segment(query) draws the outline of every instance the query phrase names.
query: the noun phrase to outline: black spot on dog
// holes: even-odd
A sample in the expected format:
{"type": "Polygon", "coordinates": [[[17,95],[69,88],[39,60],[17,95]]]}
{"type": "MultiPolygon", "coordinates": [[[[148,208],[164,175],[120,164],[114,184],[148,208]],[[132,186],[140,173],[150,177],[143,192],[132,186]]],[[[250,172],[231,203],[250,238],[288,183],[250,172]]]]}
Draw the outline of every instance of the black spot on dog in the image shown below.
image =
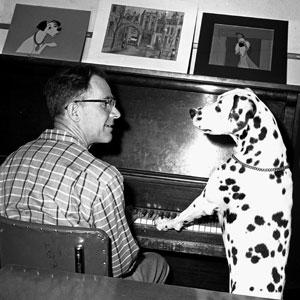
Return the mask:
{"type": "Polygon", "coordinates": [[[231,200],[227,197],[224,197],[223,200],[227,205],[230,201],[231,200]]]}
{"type": "Polygon", "coordinates": [[[245,150],[244,154],[247,154],[254,149],[253,145],[249,145],[245,148],[247,149],[245,150]]]}
{"type": "Polygon", "coordinates": [[[282,190],[282,194],[285,195],[286,191],[286,189],[284,187],[282,190]]]}
{"type": "Polygon", "coordinates": [[[227,191],[229,189],[227,185],[220,185],[219,190],[222,191],[227,191]]]}
{"type": "Polygon", "coordinates": [[[279,135],[278,134],[277,130],[274,130],[273,135],[275,139],[277,139],[279,135]]]}
{"type": "Polygon", "coordinates": [[[250,249],[249,247],[248,252],[247,251],[245,255],[247,258],[251,258],[252,256],[253,249],[251,247],[250,249]]]}
{"type": "Polygon", "coordinates": [[[230,170],[234,172],[235,170],[236,172],[236,166],[232,165],[231,167],[230,165],[230,170]]]}
{"type": "Polygon", "coordinates": [[[238,200],[243,200],[244,199],[246,195],[243,193],[234,193],[233,195],[233,199],[238,200]]]}
{"type": "Polygon", "coordinates": [[[230,241],[230,234],[227,234],[227,240],[230,241]]]}
{"type": "Polygon", "coordinates": [[[276,159],[275,160],[273,164],[274,167],[277,167],[278,166],[280,162],[278,158],[276,159]]]}
{"type": "Polygon", "coordinates": [[[255,156],[259,156],[261,153],[261,151],[259,151],[255,153],[255,156]]]}
{"type": "Polygon", "coordinates": [[[240,136],[241,141],[242,140],[246,138],[248,133],[247,130],[243,130],[242,134],[240,136]]]}
{"type": "Polygon", "coordinates": [[[280,273],[279,275],[278,271],[276,267],[273,267],[272,272],[272,276],[275,283],[279,283],[279,282],[281,278],[280,273]]]}
{"type": "Polygon", "coordinates": [[[275,175],[274,174],[270,174],[269,177],[271,180],[275,179],[275,175]]]}
{"type": "Polygon", "coordinates": [[[253,292],[255,290],[254,287],[251,286],[249,289],[249,291],[253,292]]]}
{"type": "Polygon", "coordinates": [[[236,127],[235,130],[234,128],[232,132],[234,133],[240,130],[244,127],[246,123],[243,121],[238,122],[236,123],[236,127]]]}
{"type": "Polygon", "coordinates": [[[261,254],[262,257],[265,258],[269,256],[269,251],[266,245],[262,243],[263,244],[260,244],[256,245],[254,249],[255,249],[255,252],[261,254]]]}
{"type": "Polygon", "coordinates": [[[249,209],[250,208],[248,204],[244,204],[241,208],[244,212],[245,211],[249,209]]]}
{"type": "Polygon", "coordinates": [[[258,139],[251,137],[250,139],[250,143],[253,144],[257,143],[258,141],[258,139]]]}
{"type": "Polygon", "coordinates": [[[281,252],[283,249],[283,245],[281,244],[280,243],[277,249],[278,252],[281,252]]]}
{"type": "Polygon", "coordinates": [[[233,193],[234,192],[238,192],[240,189],[240,187],[236,185],[235,184],[232,188],[233,193]]]}
{"type": "Polygon", "coordinates": [[[288,237],[290,233],[290,232],[287,228],[284,232],[284,237],[287,238],[288,238],[288,237]]]}
{"type": "Polygon", "coordinates": [[[252,163],[252,159],[250,158],[246,160],[247,165],[248,164],[251,164],[252,163]]]}
{"type": "Polygon", "coordinates": [[[261,130],[260,134],[259,135],[259,140],[264,140],[267,134],[267,130],[266,127],[263,127],[261,130]]]}
{"type": "Polygon", "coordinates": [[[250,223],[247,227],[247,229],[250,233],[251,232],[255,230],[255,226],[251,224],[250,223]]]}
{"type": "Polygon", "coordinates": [[[275,287],[273,283],[269,283],[267,286],[267,290],[270,292],[274,292],[275,291],[275,287]]]}
{"type": "Polygon", "coordinates": [[[258,263],[260,259],[258,256],[255,255],[251,257],[251,262],[254,264],[258,263]]]}
{"type": "Polygon", "coordinates": [[[219,105],[218,104],[215,108],[215,109],[217,113],[221,112],[221,109],[219,105]]]}
{"type": "Polygon", "coordinates": [[[286,249],[283,249],[282,254],[284,257],[286,254],[286,249]]]}
{"type": "Polygon", "coordinates": [[[231,281],[231,292],[233,293],[236,288],[236,282],[231,281]]]}
{"type": "Polygon", "coordinates": [[[276,181],[277,183],[281,183],[281,178],[284,174],[284,172],[282,171],[275,171],[274,173],[276,177],[276,181]]]}
{"type": "Polygon", "coordinates": [[[254,218],[256,224],[262,226],[260,225],[264,225],[265,222],[263,217],[261,216],[256,216],[255,219],[254,218]]]}
{"type": "Polygon", "coordinates": [[[231,253],[232,251],[233,264],[236,265],[237,263],[237,251],[238,253],[237,248],[233,247],[232,246],[232,250],[231,253]]]}
{"type": "Polygon", "coordinates": [[[226,184],[229,185],[235,184],[237,182],[233,179],[229,178],[228,177],[225,181],[226,184]]]}
{"type": "Polygon", "coordinates": [[[221,167],[222,170],[225,170],[226,168],[226,164],[222,164],[221,167]]]}
{"type": "Polygon", "coordinates": [[[231,224],[232,223],[237,219],[237,214],[233,213],[232,213],[227,209],[224,214],[224,218],[225,216],[227,220],[227,223],[231,224]]]}
{"type": "Polygon", "coordinates": [[[253,119],[254,125],[254,127],[258,129],[259,127],[260,129],[261,123],[261,118],[258,116],[257,116],[253,119]]]}
{"type": "Polygon", "coordinates": [[[241,174],[245,172],[246,170],[244,166],[242,166],[239,170],[240,175],[241,174]]]}
{"type": "Polygon", "coordinates": [[[275,229],[277,230],[274,230],[273,234],[273,238],[276,240],[278,240],[280,238],[280,234],[279,230],[275,229]]]}
{"type": "Polygon", "coordinates": [[[283,218],[283,212],[279,212],[277,213],[272,215],[272,220],[277,223],[279,227],[283,227],[286,228],[288,223],[288,220],[284,219],[283,218]]]}

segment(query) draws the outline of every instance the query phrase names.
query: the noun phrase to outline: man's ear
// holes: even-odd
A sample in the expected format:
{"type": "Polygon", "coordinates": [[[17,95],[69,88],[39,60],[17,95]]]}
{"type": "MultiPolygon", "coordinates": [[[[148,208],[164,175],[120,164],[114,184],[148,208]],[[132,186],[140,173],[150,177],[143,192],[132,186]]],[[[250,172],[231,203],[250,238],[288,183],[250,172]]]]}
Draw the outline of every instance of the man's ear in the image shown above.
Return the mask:
{"type": "Polygon", "coordinates": [[[69,104],[66,109],[66,113],[69,117],[70,118],[75,122],[78,122],[80,120],[79,113],[79,107],[77,103],[73,102],[69,103],[69,104]]]}

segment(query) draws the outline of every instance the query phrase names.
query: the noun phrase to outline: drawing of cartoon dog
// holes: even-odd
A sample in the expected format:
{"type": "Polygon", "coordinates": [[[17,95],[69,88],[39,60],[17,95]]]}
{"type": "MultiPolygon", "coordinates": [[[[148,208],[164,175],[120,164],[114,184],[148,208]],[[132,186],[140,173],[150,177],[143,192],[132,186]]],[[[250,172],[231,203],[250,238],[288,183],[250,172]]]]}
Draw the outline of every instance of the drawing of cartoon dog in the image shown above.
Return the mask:
{"type": "Polygon", "coordinates": [[[235,54],[240,56],[240,59],[238,65],[239,68],[245,68],[258,69],[258,67],[251,59],[248,54],[248,52],[250,48],[250,43],[245,37],[242,33],[236,33],[237,41],[235,48],[235,54]]]}
{"type": "Polygon", "coordinates": [[[47,47],[55,47],[58,45],[54,42],[48,43],[44,43],[45,39],[48,35],[52,37],[54,37],[61,32],[62,28],[61,29],[61,24],[60,22],[56,20],[51,20],[53,21],[44,21],[40,22],[37,26],[38,31],[37,31],[31,36],[25,40],[23,42],[20,46],[16,51],[18,53],[34,54],[38,55],[42,53],[43,50],[47,47]]]}

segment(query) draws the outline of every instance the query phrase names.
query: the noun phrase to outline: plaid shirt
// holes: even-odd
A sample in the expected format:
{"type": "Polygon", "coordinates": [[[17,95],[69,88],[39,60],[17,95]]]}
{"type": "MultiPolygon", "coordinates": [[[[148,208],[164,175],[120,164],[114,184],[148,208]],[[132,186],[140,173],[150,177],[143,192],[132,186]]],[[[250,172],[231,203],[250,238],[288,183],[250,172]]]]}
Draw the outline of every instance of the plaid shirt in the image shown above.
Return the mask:
{"type": "Polygon", "coordinates": [[[9,218],[31,222],[58,225],[92,227],[100,228],[106,232],[111,239],[112,257],[112,270],[114,278],[128,271],[136,257],[139,249],[131,233],[126,220],[124,211],[123,178],[119,171],[111,165],[94,157],[79,140],[63,130],[47,130],[37,139],[26,144],[10,155],[0,167],[0,215],[9,218]]]}

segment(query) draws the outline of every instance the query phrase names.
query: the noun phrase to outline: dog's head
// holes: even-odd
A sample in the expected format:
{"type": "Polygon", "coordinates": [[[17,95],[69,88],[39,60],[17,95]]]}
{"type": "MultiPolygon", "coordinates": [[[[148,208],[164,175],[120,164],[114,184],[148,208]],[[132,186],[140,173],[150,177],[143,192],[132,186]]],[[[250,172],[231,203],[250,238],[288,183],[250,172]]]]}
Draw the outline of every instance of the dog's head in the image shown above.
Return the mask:
{"type": "Polygon", "coordinates": [[[43,21],[38,24],[37,28],[42,31],[43,31],[53,37],[59,33],[62,29],[61,24],[60,22],[56,20],[51,20],[53,21],[43,21]]]}
{"type": "Polygon", "coordinates": [[[251,89],[234,89],[219,96],[215,102],[206,104],[205,106],[196,108],[190,109],[190,115],[193,120],[193,124],[203,132],[207,134],[216,135],[229,135],[237,142],[236,136],[241,130],[247,126],[249,120],[253,119],[257,111],[257,105],[261,102],[251,89]]]}

